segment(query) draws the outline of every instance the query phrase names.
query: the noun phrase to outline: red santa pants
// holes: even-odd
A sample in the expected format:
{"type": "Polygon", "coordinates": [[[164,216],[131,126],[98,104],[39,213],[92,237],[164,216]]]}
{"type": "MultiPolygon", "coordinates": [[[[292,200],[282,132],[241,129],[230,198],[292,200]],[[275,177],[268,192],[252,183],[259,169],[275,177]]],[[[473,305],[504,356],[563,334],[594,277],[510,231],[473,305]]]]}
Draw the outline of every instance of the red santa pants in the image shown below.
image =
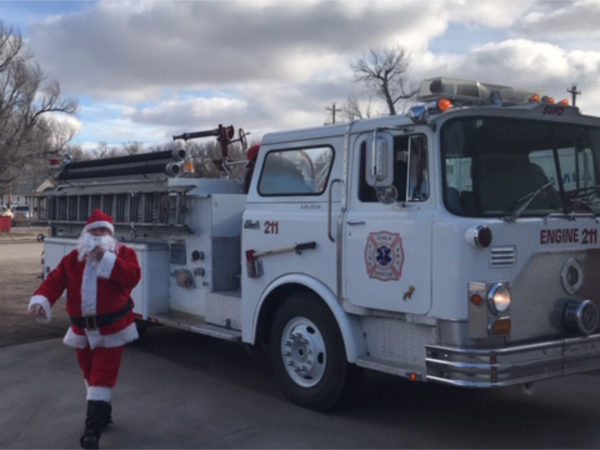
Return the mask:
{"type": "Polygon", "coordinates": [[[77,349],[77,358],[85,379],[89,386],[99,386],[112,388],[116,384],[118,372],[120,367],[124,346],[109,348],[97,348],[92,351],[89,346],[82,349],[77,349]]]}

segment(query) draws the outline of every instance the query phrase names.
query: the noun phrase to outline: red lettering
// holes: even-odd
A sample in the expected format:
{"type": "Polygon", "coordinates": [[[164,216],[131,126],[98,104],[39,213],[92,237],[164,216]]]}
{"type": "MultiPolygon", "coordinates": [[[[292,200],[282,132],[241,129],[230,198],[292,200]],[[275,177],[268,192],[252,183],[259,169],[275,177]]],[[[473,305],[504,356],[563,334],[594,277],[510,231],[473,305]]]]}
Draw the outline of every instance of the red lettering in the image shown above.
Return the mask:
{"type": "Polygon", "coordinates": [[[546,229],[540,230],[539,241],[541,245],[553,244],[570,243],[593,244],[598,244],[598,228],[585,228],[581,229],[575,228],[558,228],[556,229],[546,229]]]}
{"type": "Polygon", "coordinates": [[[597,242],[597,229],[583,229],[582,232],[583,235],[582,244],[596,244],[597,242]]]}
{"type": "Polygon", "coordinates": [[[265,221],[265,225],[264,232],[266,234],[278,234],[279,232],[279,222],[277,221],[265,221]]]}
{"type": "MultiPolygon", "coordinates": [[[[578,243],[580,240],[579,229],[573,228],[571,229],[554,229],[540,230],[540,244],[549,244],[572,243],[578,243]]],[[[587,236],[586,231],[584,230],[584,244],[587,236]]]]}

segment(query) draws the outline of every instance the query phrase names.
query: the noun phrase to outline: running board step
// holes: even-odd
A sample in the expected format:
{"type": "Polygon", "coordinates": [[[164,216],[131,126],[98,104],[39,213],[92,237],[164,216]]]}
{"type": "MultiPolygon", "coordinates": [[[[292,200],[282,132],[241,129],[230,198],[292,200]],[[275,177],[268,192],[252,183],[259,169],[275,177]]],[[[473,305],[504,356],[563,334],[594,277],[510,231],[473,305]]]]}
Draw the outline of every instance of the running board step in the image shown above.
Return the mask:
{"type": "Polygon", "coordinates": [[[241,331],[218,326],[207,323],[202,317],[169,311],[168,313],[150,316],[150,319],[159,323],[165,325],[224,340],[235,342],[241,341],[241,331]]]}
{"type": "Polygon", "coordinates": [[[415,365],[403,364],[393,361],[386,360],[369,356],[363,356],[365,357],[358,358],[355,363],[357,366],[380,372],[386,373],[407,378],[413,381],[423,381],[425,378],[424,368],[415,365]]]}

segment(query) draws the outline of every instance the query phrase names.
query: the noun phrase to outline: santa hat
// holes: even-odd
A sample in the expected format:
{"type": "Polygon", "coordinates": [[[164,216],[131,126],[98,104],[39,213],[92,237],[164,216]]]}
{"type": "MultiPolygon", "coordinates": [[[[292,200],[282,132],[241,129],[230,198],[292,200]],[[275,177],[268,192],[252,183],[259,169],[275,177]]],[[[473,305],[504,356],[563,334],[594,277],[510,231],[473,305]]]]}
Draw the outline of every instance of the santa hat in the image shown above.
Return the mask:
{"type": "Polygon", "coordinates": [[[88,219],[86,225],[83,230],[84,232],[88,232],[94,229],[101,228],[106,228],[110,230],[111,234],[114,234],[114,227],[113,223],[114,221],[112,217],[99,209],[95,209],[92,213],[88,219]]]}
{"type": "Polygon", "coordinates": [[[257,155],[258,157],[258,152],[260,148],[260,145],[258,144],[250,147],[247,152],[247,160],[252,161],[250,160],[256,159],[257,155]]]}

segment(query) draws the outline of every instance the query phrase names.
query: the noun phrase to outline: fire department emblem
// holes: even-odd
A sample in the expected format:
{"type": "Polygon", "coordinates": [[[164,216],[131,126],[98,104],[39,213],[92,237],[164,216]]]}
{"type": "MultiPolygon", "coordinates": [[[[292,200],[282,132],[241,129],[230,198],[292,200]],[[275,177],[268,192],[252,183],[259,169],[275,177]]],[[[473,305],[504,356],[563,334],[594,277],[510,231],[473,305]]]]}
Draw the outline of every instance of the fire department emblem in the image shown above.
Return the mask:
{"type": "Polygon", "coordinates": [[[404,259],[404,252],[402,244],[402,238],[399,233],[393,233],[385,231],[371,233],[368,235],[364,255],[368,277],[384,281],[400,280],[404,259]]]}

